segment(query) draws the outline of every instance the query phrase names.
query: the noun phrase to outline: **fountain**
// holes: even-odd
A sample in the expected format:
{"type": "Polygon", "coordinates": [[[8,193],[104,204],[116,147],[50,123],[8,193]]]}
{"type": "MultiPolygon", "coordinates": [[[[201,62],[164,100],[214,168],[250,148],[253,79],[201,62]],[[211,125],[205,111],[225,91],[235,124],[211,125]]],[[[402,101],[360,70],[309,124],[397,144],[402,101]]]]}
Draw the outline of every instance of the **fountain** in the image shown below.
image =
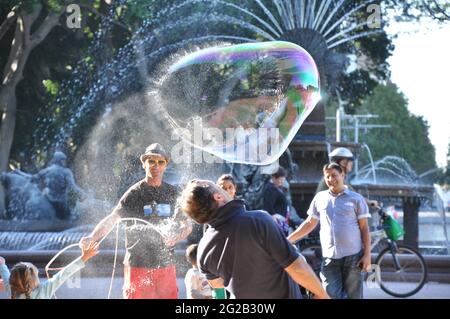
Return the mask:
{"type": "Polygon", "coordinates": [[[32,176],[16,169],[14,172],[4,173],[0,176],[0,180],[6,191],[6,212],[2,219],[13,220],[38,220],[55,218],[55,211],[52,205],[42,193],[37,184],[32,181],[32,176]]]}
{"type": "MultiPolygon", "coordinates": [[[[346,65],[347,57],[335,49],[356,39],[381,30],[359,31],[352,29],[338,30],[340,24],[371,1],[366,1],[351,10],[344,12],[340,9],[345,0],[335,1],[302,1],[293,1],[293,6],[282,7],[279,1],[274,1],[270,7],[258,0],[260,15],[241,6],[224,1],[190,0],[161,11],[154,20],[145,22],[133,35],[129,43],[120,49],[114,59],[96,66],[94,71],[81,62],[75,69],[74,78],[62,86],[55,104],[74,106],[73,116],[56,132],[54,139],[49,139],[43,150],[49,154],[56,149],[66,149],[70,139],[82,126],[87,116],[97,115],[98,121],[92,129],[86,143],[77,150],[73,168],[80,184],[96,190],[86,196],[92,200],[76,202],[75,210],[80,217],[77,221],[59,221],[51,204],[47,200],[47,209],[33,211],[31,200],[16,219],[33,212],[27,219],[41,219],[40,223],[20,221],[6,221],[0,232],[0,249],[29,250],[29,254],[39,255],[38,250],[48,250],[45,258],[66,246],[77,242],[84,235],[90,232],[93,224],[107,214],[124,190],[141,177],[141,168],[137,156],[149,140],[161,142],[168,150],[175,145],[169,133],[171,128],[150,107],[156,103],[148,93],[167,68],[164,61],[170,56],[172,61],[187,53],[211,46],[256,41],[255,33],[259,40],[287,40],[298,44],[307,49],[318,63],[322,86],[332,93],[346,65]],[[201,2],[205,12],[197,12],[180,19],[172,19],[181,9],[185,10],[201,2]],[[186,34],[184,30],[194,24],[205,22],[211,27],[186,34]],[[233,25],[228,34],[214,32],[213,25],[233,25]],[[80,92],[84,80],[93,83],[88,91],[75,96],[70,92],[80,92]],[[237,12],[236,16],[219,12],[224,8],[231,8],[237,12]],[[180,34],[169,42],[164,33],[180,34]],[[276,7],[277,15],[268,9],[276,7]],[[237,29],[246,31],[239,35],[237,29]]],[[[322,174],[320,169],[328,160],[329,151],[337,147],[347,147],[357,154],[366,146],[353,143],[332,142],[326,141],[324,103],[320,103],[310,115],[280,160],[280,164],[289,169],[292,201],[297,212],[304,217],[322,174]]],[[[403,204],[406,233],[405,242],[417,246],[418,210],[420,202],[433,196],[433,186],[387,183],[379,184],[387,170],[396,171],[391,167],[374,162],[370,167],[364,167],[358,172],[356,190],[369,198],[380,199],[388,198],[403,204]],[[384,173],[376,171],[376,164],[384,173]]],[[[257,208],[260,204],[260,193],[268,177],[255,167],[239,164],[211,165],[201,164],[179,165],[171,164],[166,173],[169,183],[180,183],[196,175],[213,179],[225,172],[233,172],[238,178],[241,193],[245,193],[249,206],[257,208]]],[[[13,178],[20,186],[12,186],[11,192],[19,194],[24,185],[29,192],[37,193],[36,186],[20,171],[1,178],[13,178]]],[[[52,136],[53,124],[60,120],[56,118],[39,119],[40,127],[36,135],[39,140],[52,136]]],[[[106,18],[103,28],[95,35],[96,39],[88,54],[95,57],[102,51],[102,42],[110,27],[106,18]]],[[[404,179],[413,178],[407,168],[403,167],[404,179]]],[[[107,248],[114,247],[114,243],[110,241],[107,248]]],[[[36,201],[44,201],[38,195],[36,201]]]]}
{"type": "Polygon", "coordinates": [[[48,166],[33,175],[17,170],[2,174],[0,180],[6,191],[6,214],[0,221],[0,249],[29,250],[54,249],[61,248],[86,234],[86,227],[78,225],[94,211],[103,213],[110,210],[111,206],[106,203],[95,198],[92,191],[85,192],[75,184],[72,171],[64,166],[66,157],[62,152],[56,152],[48,166]],[[72,198],[76,199],[74,205],[72,198]],[[80,196],[82,200],[77,200],[80,196]],[[68,196],[73,194],[77,196],[68,196]]]}

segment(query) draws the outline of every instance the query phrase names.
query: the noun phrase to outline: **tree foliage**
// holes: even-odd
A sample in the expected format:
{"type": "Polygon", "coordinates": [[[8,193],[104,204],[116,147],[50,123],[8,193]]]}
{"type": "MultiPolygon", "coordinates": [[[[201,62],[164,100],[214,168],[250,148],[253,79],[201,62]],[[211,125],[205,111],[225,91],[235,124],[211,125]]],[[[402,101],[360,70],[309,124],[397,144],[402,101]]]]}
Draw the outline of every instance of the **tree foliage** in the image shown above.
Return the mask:
{"type": "Polygon", "coordinates": [[[395,16],[397,21],[409,21],[413,19],[415,20],[425,18],[431,18],[439,22],[446,22],[450,21],[450,2],[447,0],[390,0],[386,2],[386,6],[390,9],[394,10],[397,14],[395,16]]]}
{"type": "Polygon", "coordinates": [[[394,83],[388,83],[385,85],[378,85],[374,90],[373,94],[369,96],[363,103],[361,109],[361,113],[377,114],[380,117],[373,121],[374,124],[389,124],[391,128],[376,129],[370,130],[366,133],[362,134],[363,142],[367,143],[371,150],[374,159],[380,159],[387,155],[396,155],[404,158],[416,171],[419,174],[436,167],[435,156],[435,150],[428,137],[428,123],[420,116],[416,116],[410,113],[407,108],[407,100],[394,83]]]}
{"type": "Polygon", "coordinates": [[[446,189],[450,189],[450,142],[449,142],[447,154],[447,163],[446,167],[443,168],[438,178],[438,183],[444,186],[446,189]]]}

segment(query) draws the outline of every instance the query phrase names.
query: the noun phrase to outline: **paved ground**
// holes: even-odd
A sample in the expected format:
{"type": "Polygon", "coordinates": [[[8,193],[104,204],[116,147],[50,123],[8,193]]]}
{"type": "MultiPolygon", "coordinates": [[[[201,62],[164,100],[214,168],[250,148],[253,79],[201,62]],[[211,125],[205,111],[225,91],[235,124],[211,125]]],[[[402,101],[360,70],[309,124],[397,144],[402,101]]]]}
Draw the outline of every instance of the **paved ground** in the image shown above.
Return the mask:
{"type": "MultiPolygon", "coordinates": [[[[57,298],[64,299],[107,299],[111,280],[105,277],[92,278],[76,278],[62,286],[57,293],[57,298]]],[[[450,284],[445,284],[433,282],[429,282],[415,295],[409,298],[418,299],[450,299],[450,284]]],[[[365,298],[370,299],[396,299],[377,288],[368,288],[365,284],[364,291],[365,298]]],[[[120,279],[115,279],[113,282],[113,288],[111,292],[111,299],[121,299],[121,286],[123,281],[120,279]]],[[[181,299],[186,297],[183,279],[178,278],[179,296],[181,299]]],[[[6,298],[5,293],[0,293],[0,299],[6,298]]],[[[403,286],[406,284],[397,284],[403,286]]]]}

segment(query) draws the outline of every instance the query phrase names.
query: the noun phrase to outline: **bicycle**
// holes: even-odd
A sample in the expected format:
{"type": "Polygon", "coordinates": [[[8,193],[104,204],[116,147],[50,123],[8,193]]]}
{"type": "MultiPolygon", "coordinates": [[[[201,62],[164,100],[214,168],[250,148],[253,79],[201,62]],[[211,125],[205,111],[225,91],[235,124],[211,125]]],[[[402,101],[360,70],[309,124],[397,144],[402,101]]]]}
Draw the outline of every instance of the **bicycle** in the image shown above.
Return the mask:
{"type": "MultiPolygon", "coordinates": [[[[380,218],[379,223],[375,230],[371,232],[372,243],[371,248],[372,253],[378,249],[379,251],[376,257],[374,266],[374,276],[369,273],[369,278],[374,278],[376,283],[384,292],[395,297],[408,297],[414,295],[423,287],[427,280],[428,270],[423,256],[414,248],[403,244],[399,244],[388,236],[384,223],[390,216],[384,212],[382,208],[378,207],[377,211],[380,218]]],[[[319,273],[322,259],[322,253],[320,243],[309,239],[300,244],[299,249],[301,253],[308,257],[311,266],[316,273],[319,273]]]]}

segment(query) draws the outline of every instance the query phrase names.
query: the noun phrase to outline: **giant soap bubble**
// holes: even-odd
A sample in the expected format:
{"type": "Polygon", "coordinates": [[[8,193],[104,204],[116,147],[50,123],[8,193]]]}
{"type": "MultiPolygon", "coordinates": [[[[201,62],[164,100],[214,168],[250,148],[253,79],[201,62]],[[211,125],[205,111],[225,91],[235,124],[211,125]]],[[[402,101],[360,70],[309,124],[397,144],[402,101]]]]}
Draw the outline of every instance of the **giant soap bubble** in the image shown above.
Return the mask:
{"type": "Polygon", "coordinates": [[[189,54],[171,65],[167,74],[161,79],[157,93],[158,103],[168,122],[182,139],[197,148],[215,155],[224,160],[237,163],[264,165],[272,163],[282,155],[306,118],[312,111],[320,98],[319,87],[319,74],[314,60],[302,47],[289,42],[276,41],[272,42],[252,43],[208,48],[189,54]]]}

